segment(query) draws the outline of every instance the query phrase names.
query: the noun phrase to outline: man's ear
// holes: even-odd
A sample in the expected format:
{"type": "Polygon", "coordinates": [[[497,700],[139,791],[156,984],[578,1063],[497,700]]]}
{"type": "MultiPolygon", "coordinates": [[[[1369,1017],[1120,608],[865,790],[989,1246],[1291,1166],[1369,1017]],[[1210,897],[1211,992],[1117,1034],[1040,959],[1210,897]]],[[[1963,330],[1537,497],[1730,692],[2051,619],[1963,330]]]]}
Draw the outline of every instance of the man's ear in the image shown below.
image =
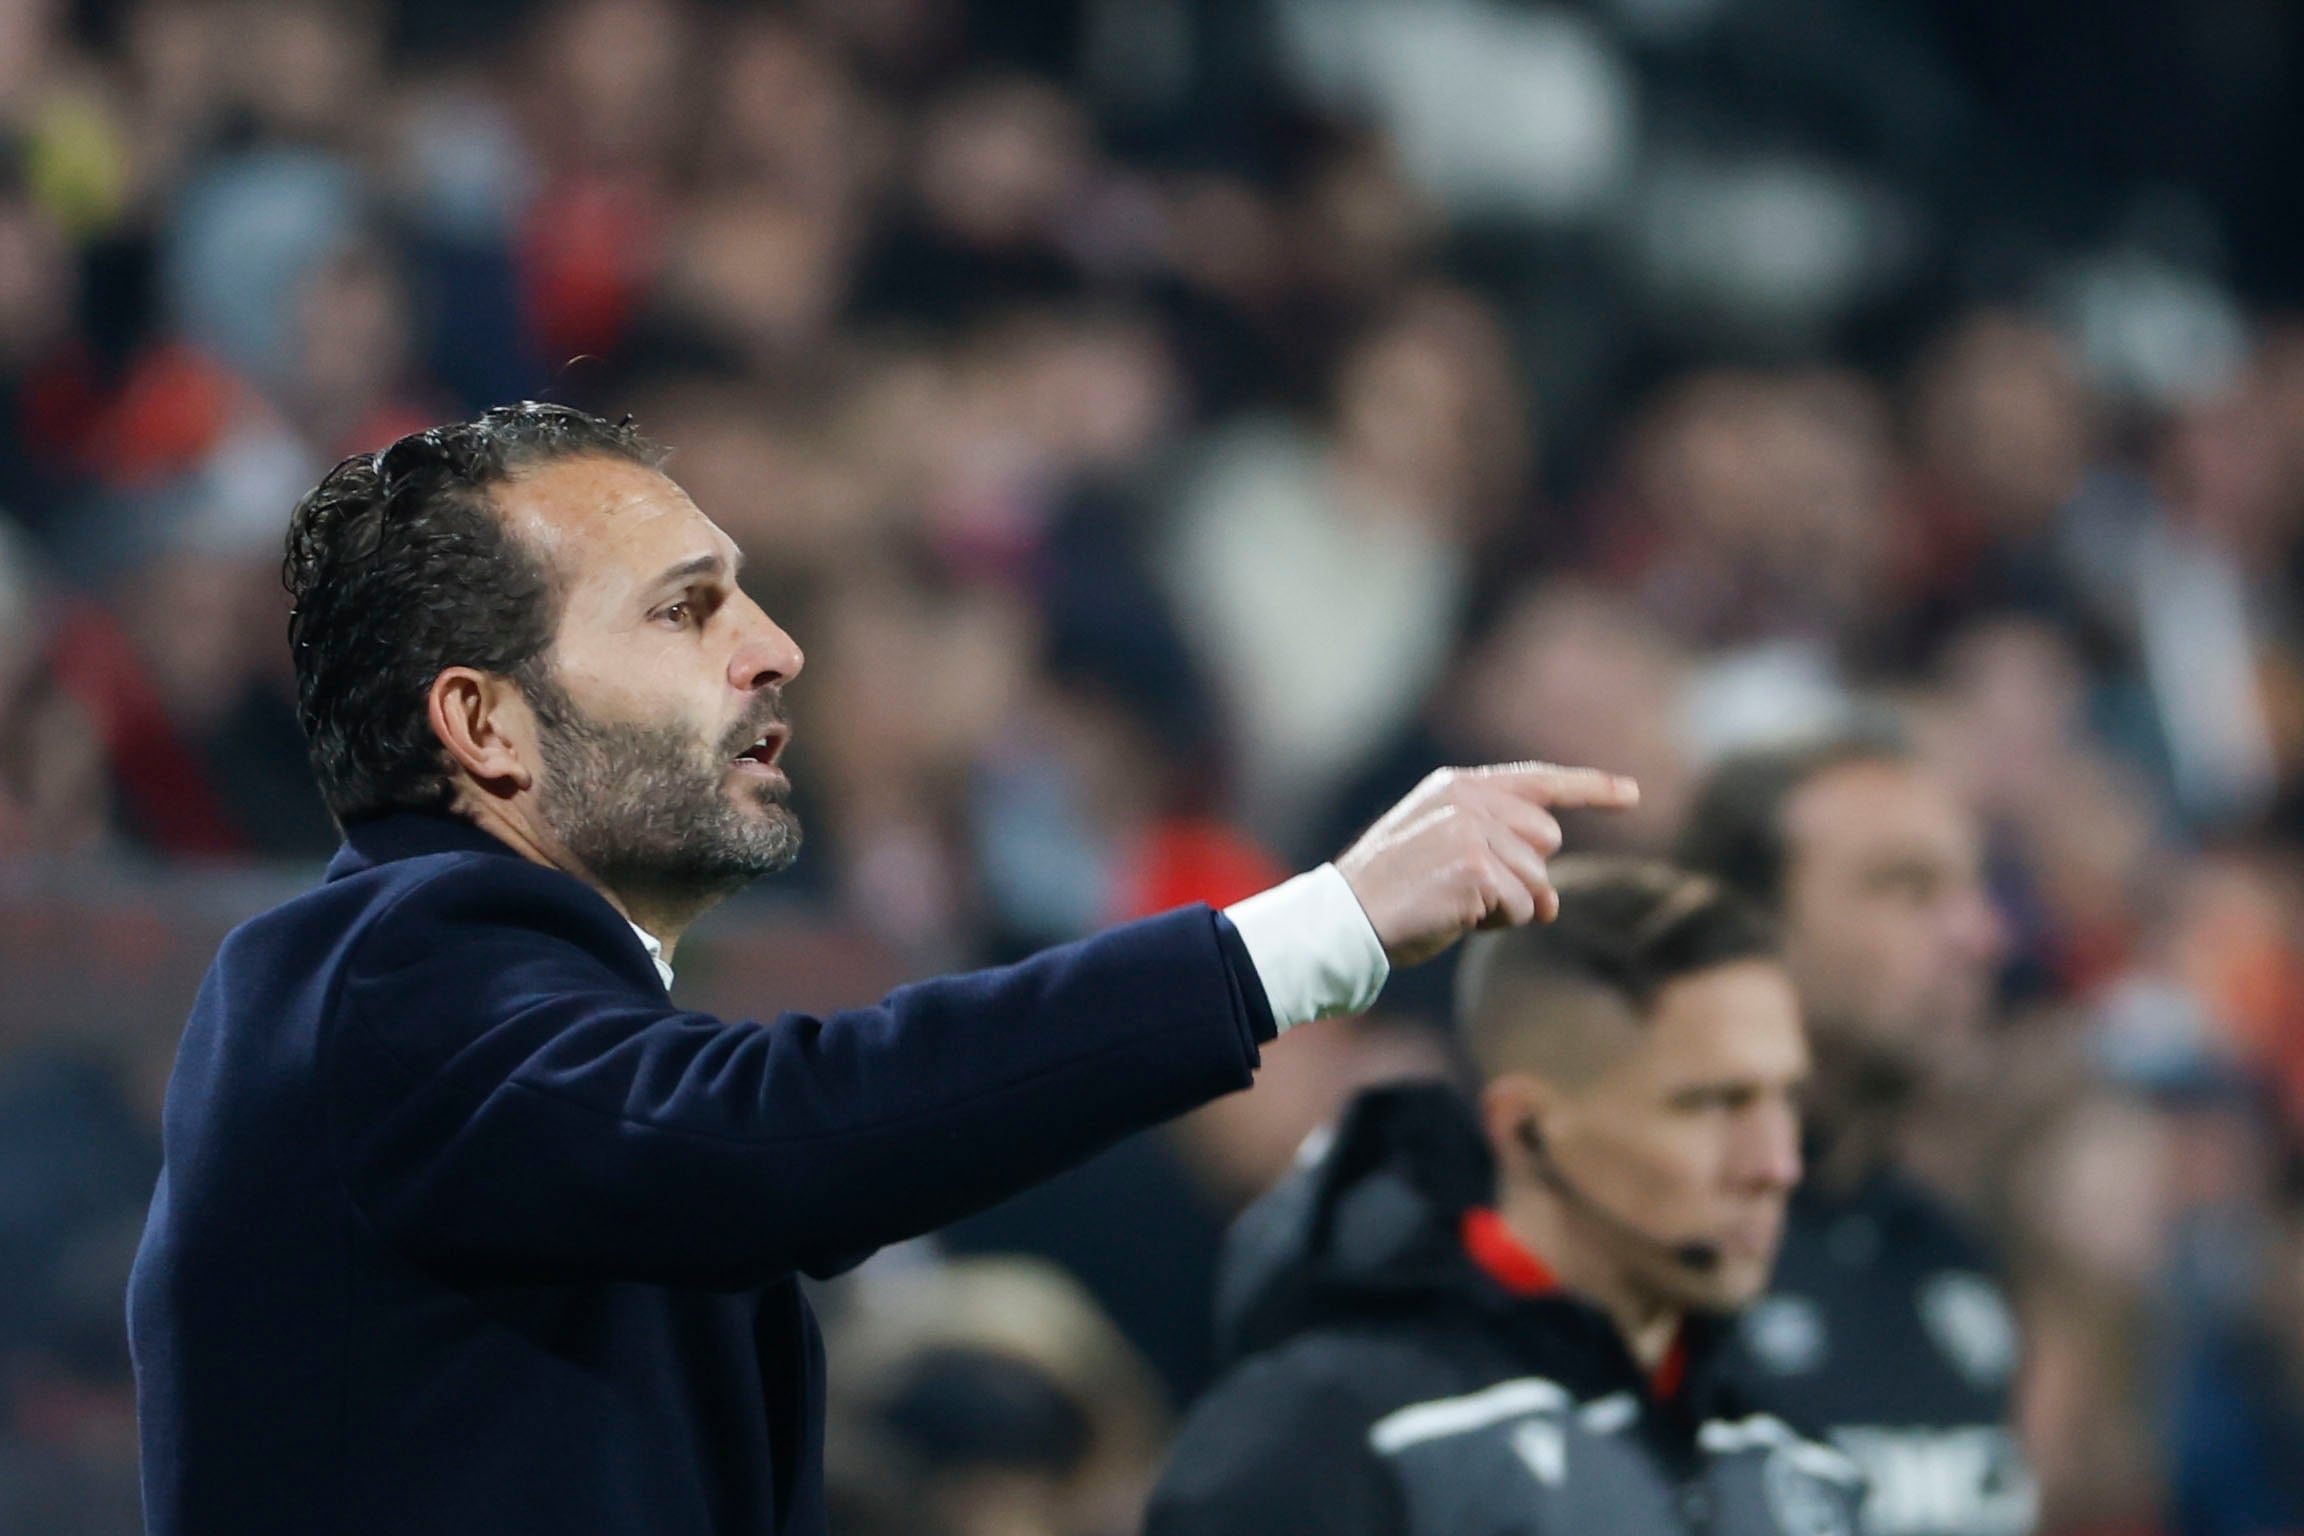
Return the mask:
{"type": "Polygon", "coordinates": [[[533,786],[539,737],[533,712],[520,688],[504,676],[466,667],[450,667],[437,674],[428,693],[428,722],[454,765],[482,793],[503,799],[533,786]]]}
{"type": "Polygon", "coordinates": [[[1562,1094],[1555,1085],[1532,1073],[1516,1072],[1498,1076],[1485,1084],[1478,1098],[1480,1118],[1486,1137],[1500,1163],[1508,1163],[1526,1154],[1529,1128],[1541,1130],[1548,1125],[1562,1094]]]}

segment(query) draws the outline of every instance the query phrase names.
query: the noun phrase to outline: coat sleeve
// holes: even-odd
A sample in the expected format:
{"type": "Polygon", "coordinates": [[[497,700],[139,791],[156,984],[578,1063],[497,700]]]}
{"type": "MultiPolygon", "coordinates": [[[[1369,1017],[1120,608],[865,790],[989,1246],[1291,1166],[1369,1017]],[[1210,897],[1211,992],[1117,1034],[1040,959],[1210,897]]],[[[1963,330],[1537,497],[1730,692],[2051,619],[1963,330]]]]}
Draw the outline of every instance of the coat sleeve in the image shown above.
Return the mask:
{"type": "Polygon", "coordinates": [[[768,1023],[731,1022],[680,1009],[610,961],[631,936],[605,902],[550,871],[488,858],[437,875],[378,919],[352,960],[331,1031],[335,1149],[358,1209],[384,1240],[424,1262],[514,1274],[745,1288],[800,1270],[822,1273],[993,1203],[1129,1134],[1250,1082],[1263,996],[1235,933],[1207,907],[1179,909],[1005,968],[902,987],[879,1005],[817,1018],[788,1013],[768,1023]]]}
{"type": "Polygon", "coordinates": [[[1406,1520],[1397,1485],[1367,1441],[1370,1414],[1351,1387],[1285,1357],[1252,1361],[1220,1384],[1194,1409],[1175,1442],[1147,1512],[1143,1536],[1406,1536],[1406,1520]]]}

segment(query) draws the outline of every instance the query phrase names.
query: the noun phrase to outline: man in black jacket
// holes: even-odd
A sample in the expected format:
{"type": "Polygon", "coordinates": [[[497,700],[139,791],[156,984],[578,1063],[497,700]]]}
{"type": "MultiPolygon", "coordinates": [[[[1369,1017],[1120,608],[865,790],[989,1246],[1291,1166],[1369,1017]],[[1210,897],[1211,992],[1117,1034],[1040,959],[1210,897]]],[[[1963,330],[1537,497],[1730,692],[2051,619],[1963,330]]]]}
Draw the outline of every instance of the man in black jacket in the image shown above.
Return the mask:
{"type": "Polygon", "coordinates": [[[626,427],[533,404],[418,434],[336,467],[295,512],[287,566],[300,703],[321,787],[347,838],[322,887],[242,925],[222,946],[188,1022],[163,1117],[164,1165],[130,1288],[148,1526],[155,1536],[721,1535],[822,1532],[822,1346],[797,1282],[988,1204],[1132,1131],[1248,1083],[1261,1044],[1294,1022],[1367,1004],[1390,964],[1428,957],[1470,928],[1550,915],[1551,804],[1619,804],[1633,791],[1609,776],[1530,765],[1436,776],[1337,862],[1229,909],[1185,908],[1002,970],[905,987],[879,1006],[755,1025],[680,1010],[667,995],[678,937],[712,903],[793,855],[781,698],[802,654],[736,583],[737,552],[626,427]]]}
{"type": "Polygon", "coordinates": [[[1678,850],[1686,866],[1714,874],[1777,917],[1816,1053],[1807,1180],[1794,1198],[1772,1291],[1743,1318],[1734,1367],[1757,1399],[1847,1451],[1867,1472],[1866,1536],[2020,1536],[2034,1522],[2036,1488],[2011,1426],[2011,1394],[2020,1354],[2017,1330],[1987,1252],[1939,1197],[1900,1170],[1901,1142],[1913,1108],[1979,1043],[2003,950],[2002,929],[1982,880],[1982,834],[1971,811],[1894,739],[1862,734],[1736,757],[1719,766],[1701,789],[1678,850]]]}
{"type": "Polygon", "coordinates": [[[1150,1507],[1147,1536],[1666,1536],[1848,1536],[1859,1480],[1847,1458],[1746,1405],[1718,1371],[1727,1315],[1764,1285],[1799,1165],[1797,1107],[1808,1058],[1791,986],[1762,921],[1714,884],[1653,863],[1583,860],[1555,867],[1562,914],[1556,923],[1475,942],[1460,978],[1463,1021],[1483,1082],[1475,1108],[1445,1084],[1377,1089],[1356,1101],[1323,1151],[1242,1218],[1229,1244],[1221,1305],[1237,1367],[1192,1413],[1150,1507]]]}

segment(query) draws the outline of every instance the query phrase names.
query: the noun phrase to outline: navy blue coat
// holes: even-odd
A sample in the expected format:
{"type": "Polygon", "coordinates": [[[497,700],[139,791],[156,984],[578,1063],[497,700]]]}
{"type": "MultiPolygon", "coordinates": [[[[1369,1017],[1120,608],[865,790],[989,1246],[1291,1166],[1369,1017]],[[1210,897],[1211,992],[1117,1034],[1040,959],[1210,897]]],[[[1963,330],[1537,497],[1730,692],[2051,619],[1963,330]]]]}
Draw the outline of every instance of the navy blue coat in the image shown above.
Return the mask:
{"type": "Polygon", "coordinates": [[[194,1004],[167,1098],[163,1170],[129,1292],[149,1530],[155,1536],[749,1535],[822,1532],[822,1344],[797,1283],[994,1202],[1124,1136],[1249,1082],[1272,1017],[1237,932],[1207,907],[1184,908],[999,970],[905,987],[874,1008],[760,1024],[727,1022],[673,1006],[635,933],[597,892],[456,820],[403,815],[355,827],[320,888],[242,925],[223,945],[194,1004]]]}

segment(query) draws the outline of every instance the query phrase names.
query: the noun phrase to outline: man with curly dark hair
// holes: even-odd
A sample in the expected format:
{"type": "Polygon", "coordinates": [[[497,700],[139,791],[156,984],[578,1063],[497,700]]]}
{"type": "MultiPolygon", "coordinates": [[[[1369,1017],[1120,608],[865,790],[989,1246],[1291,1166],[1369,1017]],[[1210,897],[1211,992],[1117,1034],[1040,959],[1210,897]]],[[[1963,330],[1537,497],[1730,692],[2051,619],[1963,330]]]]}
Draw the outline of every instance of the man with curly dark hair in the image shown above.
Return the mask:
{"type": "Polygon", "coordinates": [[[1434,955],[1471,927],[1522,924],[1557,911],[1545,864],[1560,838],[1547,806],[1625,804],[1633,787],[1604,774],[1531,765],[1437,774],[1340,859],[1220,913],[1191,906],[995,971],[925,982],[838,1015],[727,1022],[673,1003],[671,961],[689,923],[744,882],[789,863],[800,837],[780,756],[789,735],[781,701],[804,656],[738,583],[739,554],[632,429],[556,406],[520,405],[421,433],[337,466],[295,511],[287,567],[300,706],[321,788],[346,837],[323,886],[247,923],[226,940],[189,1019],[164,1115],[165,1162],[130,1291],[149,1526],[156,1536],[646,1532],[690,1536],[823,1531],[822,1348],[798,1283],[992,1203],[1116,1140],[1249,1082],[1261,1045],[1298,1021],[1366,1006],[1392,965],[1434,955]]]}

